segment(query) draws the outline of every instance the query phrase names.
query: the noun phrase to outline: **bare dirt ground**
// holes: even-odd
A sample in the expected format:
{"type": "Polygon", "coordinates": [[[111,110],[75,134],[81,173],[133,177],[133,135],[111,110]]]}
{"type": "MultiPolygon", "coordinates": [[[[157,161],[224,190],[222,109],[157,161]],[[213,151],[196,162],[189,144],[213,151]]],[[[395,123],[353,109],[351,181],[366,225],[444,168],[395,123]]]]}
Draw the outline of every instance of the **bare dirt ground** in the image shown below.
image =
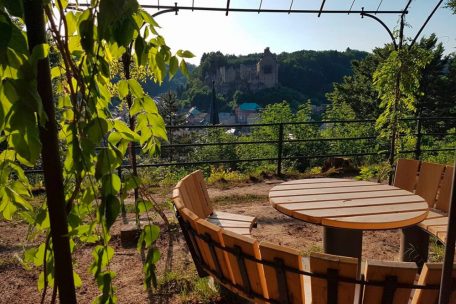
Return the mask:
{"type": "MultiPolygon", "coordinates": [[[[178,227],[174,224],[169,230],[161,224],[162,233],[157,245],[162,253],[158,266],[159,280],[159,288],[149,293],[144,290],[141,254],[134,248],[123,248],[120,244],[120,234],[121,220],[113,226],[113,237],[112,244],[116,252],[110,268],[117,273],[115,284],[119,303],[201,303],[205,302],[228,303],[217,295],[200,286],[206,282],[199,283],[194,266],[178,227]]],[[[227,189],[210,188],[209,193],[217,209],[230,212],[258,216],[258,227],[253,230],[252,234],[255,238],[298,249],[303,255],[322,250],[322,227],[292,219],[278,212],[269,205],[267,195],[274,182],[265,183],[248,184],[227,189]]],[[[39,273],[37,269],[25,270],[18,260],[24,247],[25,237],[27,233],[27,226],[19,222],[2,222],[0,228],[0,303],[16,304],[23,303],[39,303],[41,296],[37,289],[37,278],[39,273]]],[[[375,232],[365,232],[363,242],[363,258],[382,260],[398,260],[400,234],[398,230],[390,230],[375,232]]],[[[91,262],[92,247],[81,245],[75,251],[75,268],[83,281],[83,286],[77,289],[78,303],[91,303],[99,291],[88,270],[91,262]]],[[[168,210],[167,215],[171,222],[176,222],[172,212],[168,210]]],[[[50,302],[52,290],[48,289],[45,304],[50,302]]],[[[159,201],[165,197],[156,196],[159,201]]],[[[133,214],[129,214],[129,218],[133,220],[133,214]]]]}

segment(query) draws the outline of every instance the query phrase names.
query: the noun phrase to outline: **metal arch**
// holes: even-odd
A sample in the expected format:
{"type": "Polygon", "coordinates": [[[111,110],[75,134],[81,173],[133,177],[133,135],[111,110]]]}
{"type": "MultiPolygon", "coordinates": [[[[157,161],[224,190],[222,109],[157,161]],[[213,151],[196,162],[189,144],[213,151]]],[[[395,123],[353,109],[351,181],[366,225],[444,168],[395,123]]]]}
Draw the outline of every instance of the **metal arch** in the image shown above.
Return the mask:
{"type": "Polygon", "coordinates": [[[323,0],[318,14],[318,17],[320,17],[322,13],[326,0],[323,0]]]}
{"type": "Polygon", "coordinates": [[[153,16],[151,17],[155,17],[160,15],[163,14],[171,12],[175,12],[175,15],[177,15],[179,11],[179,8],[177,6],[177,1],[174,8],[171,8],[164,10],[159,11],[151,15],[153,16]]]}
{"type": "Polygon", "coordinates": [[[443,0],[440,0],[435,7],[431,13],[427,18],[414,38],[411,44],[410,43],[409,49],[411,49],[427,24],[430,20],[434,14],[440,6],[442,4],[443,0]]]}
{"type": "Polygon", "coordinates": [[[380,19],[377,17],[371,14],[363,12],[361,12],[361,16],[364,17],[364,16],[369,17],[375,20],[380,23],[383,27],[388,33],[393,43],[394,47],[396,51],[398,50],[398,46],[393,34],[386,24],[380,19]]]}

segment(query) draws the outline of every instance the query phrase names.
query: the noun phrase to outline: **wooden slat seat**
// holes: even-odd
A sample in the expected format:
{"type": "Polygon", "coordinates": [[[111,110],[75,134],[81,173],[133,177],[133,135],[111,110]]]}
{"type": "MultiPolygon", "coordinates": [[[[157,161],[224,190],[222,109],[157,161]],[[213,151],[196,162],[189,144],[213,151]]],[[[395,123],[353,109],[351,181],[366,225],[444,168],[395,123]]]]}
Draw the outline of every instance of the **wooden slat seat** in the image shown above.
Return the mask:
{"type": "MultiPolygon", "coordinates": [[[[391,282],[392,285],[395,282],[409,284],[413,284],[418,270],[417,265],[413,262],[395,262],[373,261],[366,261],[366,268],[364,272],[365,278],[368,282],[373,281],[391,282]]],[[[364,291],[363,303],[376,304],[386,303],[399,304],[408,303],[410,296],[412,290],[403,288],[395,289],[394,287],[390,288],[387,285],[382,287],[378,286],[365,286],[364,291]]]]}
{"type": "Polygon", "coordinates": [[[250,235],[251,229],[256,226],[256,218],[251,216],[242,215],[218,211],[214,211],[211,203],[209,197],[203,174],[201,170],[197,170],[181,179],[177,184],[172,193],[173,201],[177,209],[185,207],[195,213],[199,218],[208,219],[208,221],[225,229],[244,235],[250,235]]]}
{"type": "MultiPolygon", "coordinates": [[[[333,303],[341,303],[339,304],[354,303],[356,284],[335,281],[335,286],[329,280],[313,277],[311,279],[312,304],[322,304],[331,303],[329,297],[335,296],[337,302],[332,302],[333,303]]],[[[353,258],[317,253],[312,253],[310,256],[310,270],[314,273],[326,274],[333,273],[335,280],[338,276],[347,278],[356,279],[358,263],[357,259],[353,258]]]]}
{"type": "MultiPolygon", "coordinates": [[[[441,280],[442,270],[443,267],[441,263],[426,263],[423,267],[418,282],[419,285],[439,285],[441,280]]],[[[438,302],[439,294],[439,290],[429,290],[431,289],[425,290],[426,289],[419,290],[419,289],[415,291],[412,299],[411,304],[435,304],[438,302]]],[[[450,303],[456,303],[456,292],[454,289],[450,297],[450,303]]],[[[456,281],[456,263],[453,267],[452,279],[456,281]]]]}
{"type": "Polygon", "coordinates": [[[283,303],[297,304],[305,302],[304,291],[304,277],[301,275],[283,270],[282,265],[298,270],[303,270],[302,258],[297,250],[280,246],[267,242],[262,242],[260,245],[260,249],[261,259],[268,262],[276,263],[276,267],[264,265],[264,271],[266,280],[266,284],[268,292],[268,298],[283,303]]]}

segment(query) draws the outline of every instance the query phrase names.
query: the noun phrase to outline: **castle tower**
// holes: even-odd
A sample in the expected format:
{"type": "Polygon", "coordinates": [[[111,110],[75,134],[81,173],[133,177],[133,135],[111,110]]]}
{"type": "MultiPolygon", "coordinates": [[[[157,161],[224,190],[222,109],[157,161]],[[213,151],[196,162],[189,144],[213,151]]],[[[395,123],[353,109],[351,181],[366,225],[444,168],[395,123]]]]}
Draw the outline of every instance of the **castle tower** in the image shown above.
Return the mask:
{"type": "Polygon", "coordinates": [[[260,88],[270,88],[274,87],[278,85],[278,65],[277,60],[275,55],[271,53],[269,47],[266,47],[261,58],[257,64],[257,72],[259,84],[260,88]]]}

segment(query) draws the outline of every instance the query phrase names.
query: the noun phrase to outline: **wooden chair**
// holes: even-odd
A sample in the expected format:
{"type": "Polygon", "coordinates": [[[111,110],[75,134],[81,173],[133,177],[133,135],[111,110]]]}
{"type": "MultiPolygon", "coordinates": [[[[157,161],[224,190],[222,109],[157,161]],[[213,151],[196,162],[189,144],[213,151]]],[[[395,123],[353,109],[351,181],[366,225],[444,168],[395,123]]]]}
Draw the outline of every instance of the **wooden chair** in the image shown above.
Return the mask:
{"type": "Polygon", "coordinates": [[[264,271],[269,299],[277,301],[281,303],[305,303],[304,290],[304,277],[296,273],[286,271],[280,267],[285,266],[298,270],[303,270],[302,258],[297,250],[280,246],[267,242],[262,242],[260,245],[261,260],[272,263],[276,263],[276,267],[264,265],[264,271]]]}
{"type": "Polygon", "coordinates": [[[197,170],[181,179],[177,184],[173,191],[173,200],[177,209],[185,207],[194,212],[200,218],[206,219],[210,222],[227,230],[229,230],[242,235],[250,235],[251,230],[256,224],[256,218],[251,216],[241,215],[218,211],[214,211],[210,201],[203,175],[202,170],[197,170]]]}
{"type": "Polygon", "coordinates": [[[445,167],[444,165],[422,162],[419,175],[415,193],[416,194],[424,198],[427,202],[430,208],[433,208],[434,206],[443,171],[444,171],[445,167]]]}
{"type": "MultiPolygon", "coordinates": [[[[423,267],[418,282],[419,285],[439,285],[441,277],[443,267],[441,263],[426,263],[423,267]]],[[[428,289],[417,289],[414,294],[412,299],[411,304],[437,304],[439,296],[439,289],[432,290],[428,289]]],[[[450,303],[456,303],[456,292],[453,291],[450,297],[450,303]]],[[[452,279],[456,281],[456,263],[453,267],[452,279]]]]}
{"type": "Polygon", "coordinates": [[[354,303],[356,284],[336,281],[338,276],[347,278],[356,279],[358,263],[357,259],[348,257],[336,256],[327,254],[315,253],[310,254],[310,270],[314,273],[328,274],[333,276],[333,280],[329,280],[315,277],[311,277],[312,304],[340,303],[338,304],[354,303]]]}
{"type": "Polygon", "coordinates": [[[420,164],[420,162],[416,160],[404,159],[399,159],[397,163],[394,182],[394,186],[412,192],[414,191],[416,185],[418,172],[420,164]]]}
{"type": "Polygon", "coordinates": [[[394,286],[395,282],[413,284],[418,270],[418,268],[414,262],[394,262],[372,261],[366,261],[366,268],[364,273],[366,281],[381,281],[392,283],[383,287],[373,286],[365,286],[364,291],[363,303],[370,304],[379,304],[384,303],[399,304],[408,303],[412,289],[402,289],[404,288],[396,289],[394,286]]]}
{"type": "Polygon", "coordinates": [[[240,235],[230,231],[223,230],[222,235],[225,246],[234,250],[238,253],[227,253],[228,261],[232,271],[235,286],[240,287],[236,292],[243,297],[259,302],[263,302],[263,300],[254,294],[260,295],[261,297],[268,298],[267,288],[265,281],[265,275],[263,265],[254,261],[245,258],[241,256],[241,253],[251,256],[259,260],[260,256],[258,241],[252,238],[240,235]]]}

